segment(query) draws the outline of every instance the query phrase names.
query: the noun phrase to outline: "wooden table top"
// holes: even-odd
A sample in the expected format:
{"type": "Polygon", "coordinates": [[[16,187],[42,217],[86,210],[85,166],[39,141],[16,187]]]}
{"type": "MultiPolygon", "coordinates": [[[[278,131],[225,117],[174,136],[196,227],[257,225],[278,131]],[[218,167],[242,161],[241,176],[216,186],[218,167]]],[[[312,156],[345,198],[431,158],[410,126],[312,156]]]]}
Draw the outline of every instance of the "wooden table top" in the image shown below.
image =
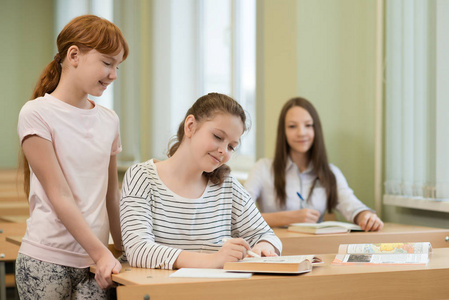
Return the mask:
{"type": "Polygon", "coordinates": [[[291,232],[284,228],[273,228],[274,232],[280,239],[283,244],[283,255],[313,254],[330,253],[336,253],[340,244],[368,243],[407,242],[430,242],[434,248],[449,247],[449,229],[435,228],[429,227],[386,223],[382,231],[376,232],[355,232],[339,234],[322,234],[318,235],[305,233],[291,232]]]}
{"type": "Polygon", "coordinates": [[[313,234],[303,233],[288,231],[287,228],[273,228],[276,234],[280,238],[286,238],[309,237],[316,237],[316,238],[333,235],[331,236],[342,235],[340,236],[349,235],[353,236],[364,235],[369,235],[374,236],[378,235],[393,234],[415,232],[449,232],[449,229],[429,227],[423,226],[409,225],[390,223],[385,223],[382,231],[374,232],[355,232],[339,234],[323,234],[317,235],[313,234]]]}
{"type": "Polygon", "coordinates": [[[11,236],[24,235],[26,231],[26,226],[27,226],[25,222],[21,223],[1,222],[0,223],[0,239],[4,238],[7,236],[11,236]]]}
{"type": "MultiPolygon", "coordinates": [[[[430,260],[428,265],[360,265],[332,265],[331,263],[334,259],[336,254],[322,254],[318,255],[324,262],[322,265],[314,266],[312,272],[298,276],[310,277],[323,276],[329,276],[347,274],[377,273],[410,271],[425,270],[439,270],[437,269],[447,270],[449,277],[449,248],[438,248],[433,250],[430,260]]],[[[199,282],[210,282],[227,280],[264,280],[278,278],[292,278],[292,275],[260,275],[254,274],[250,279],[227,279],[205,278],[170,278],[169,275],[176,271],[170,270],[135,268],[126,263],[122,265],[122,269],[119,274],[113,275],[113,280],[118,283],[125,285],[153,285],[178,283],[199,282]]],[[[95,266],[93,266],[90,271],[95,272],[95,266]]]]}
{"type": "Polygon", "coordinates": [[[18,223],[0,222],[0,261],[13,261],[16,259],[17,255],[20,245],[15,244],[8,241],[6,239],[7,236],[24,236],[26,229],[26,223],[18,223]]]}
{"type": "Polygon", "coordinates": [[[169,278],[168,276],[172,271],[160,270],[136,271],[125,266],[124,271],[117,275],[113,275],[114,280],[127,279],[131,285],[125,285],[117,287],[117,298],[121,300],[136,299],[167,300],[198,300],[215,299],[219,300],[238,299],[256,299],[260,300],[283,299],[310,299],[314,300],[331,299],[448,299],[449,287],[447,280],[449,276],[449,248],[435,249],[428,266],[399,265],[391,266],[336,266],[328,264],[334,258],[335,254],[321,255],[326,263],[322,266],[313,268],[312,272],[300,275],[289,276],[255,275],[248,279],[217,279],[185,278],[169,278]]]}

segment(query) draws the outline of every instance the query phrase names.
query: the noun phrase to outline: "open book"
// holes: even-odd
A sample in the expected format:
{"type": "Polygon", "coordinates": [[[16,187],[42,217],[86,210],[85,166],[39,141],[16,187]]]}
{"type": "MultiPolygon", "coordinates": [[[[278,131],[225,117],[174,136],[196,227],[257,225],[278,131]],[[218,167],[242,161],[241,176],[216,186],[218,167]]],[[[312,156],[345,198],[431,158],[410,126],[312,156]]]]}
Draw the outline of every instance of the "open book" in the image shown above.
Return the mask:
{"type": "Polygon", "coordinates": [[[315,223],[293,223],[288,227],[288,231],[303,233],[321,234],[342,233],[346,233],[350,231],[362,231],[360,226],[350,223],[334,221],[325,221],[327,222],[315,223]]]}
{"type": "Polygon", "coordinates": [[[251,257],[246,258],[237,262],[226,262],[223,269],[228,271],[239,272],[264,273],[300,274],[312,271],[312,264],[322,263],[321,259],[312,255],[302,255],[298,256],[288,256],[266,257],[257,258],[251,257]]]}
{"type": "Polygon", "coordinates": [[[332,264],[427,264],[432,250],[431,244],[428,242],[418,242],[414,243],[386,243],[364,244],[340,244],[338,253],[332,264]]]}

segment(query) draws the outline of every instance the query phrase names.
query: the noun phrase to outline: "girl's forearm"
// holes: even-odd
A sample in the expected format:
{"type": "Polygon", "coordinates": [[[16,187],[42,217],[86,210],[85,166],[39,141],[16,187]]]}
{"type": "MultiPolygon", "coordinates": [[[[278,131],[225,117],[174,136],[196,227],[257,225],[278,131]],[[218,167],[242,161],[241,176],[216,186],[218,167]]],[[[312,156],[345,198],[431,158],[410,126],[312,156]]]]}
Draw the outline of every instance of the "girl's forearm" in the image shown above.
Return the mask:
{"type": "Polygon", "coordinates": [[[52,201],[56,213],[58,217],[67,229],[78,242],[86,251],[92,259],[96,262],[105,255],[110,252],[102,242],[101,242],[88,225],[75,203],[74,200],[66,197],[59,197],[57,201],[52,201]]]}
{"type": "Polygon", "coordinates": [[[111,235],[113,239],[114,244],[114,248],[118,250],[122,250],[121,229],[120,225],[119,204],[119,193],[118,188],[112,196],[108,194],[107,199],[107,209],[109,220],[109,224],[111,235]]]}
{"type": "Polygon", "coordinates": [[[179,255],[173,266],[175,269],[182,268],[217,268],[221,267],[218,262],[214,262],[213,255],[214,254],[196,253],[197,252],[182,251],[179,255]]]}
{"type": "Polygon", "coordinates": [[[118,183],[116,156],[114,155],[110,157],[110,161],[108,171],[108,189],[106,197],[106,202],[109,221],[110,230],[114,243],[114,248],[118,250],[122,250],[121,230],[120,223],[119,203],[120,199],[120,193],[118,183]]]}

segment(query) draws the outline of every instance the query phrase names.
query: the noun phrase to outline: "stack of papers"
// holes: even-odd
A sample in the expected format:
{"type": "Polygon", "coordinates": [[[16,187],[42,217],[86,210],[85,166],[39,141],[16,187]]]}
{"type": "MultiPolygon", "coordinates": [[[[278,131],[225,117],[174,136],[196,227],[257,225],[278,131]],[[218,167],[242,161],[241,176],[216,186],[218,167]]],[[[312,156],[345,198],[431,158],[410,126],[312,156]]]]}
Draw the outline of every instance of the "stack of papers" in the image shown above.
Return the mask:
{"type": "Polygon", "coordinates": [[[228,272],[222,269],[211,269],[191,268],[182,268],[174,272],[168,277],[174,277],[197,278],[250,278],[252,275],[252,273],[238,273],[228,272]]]}

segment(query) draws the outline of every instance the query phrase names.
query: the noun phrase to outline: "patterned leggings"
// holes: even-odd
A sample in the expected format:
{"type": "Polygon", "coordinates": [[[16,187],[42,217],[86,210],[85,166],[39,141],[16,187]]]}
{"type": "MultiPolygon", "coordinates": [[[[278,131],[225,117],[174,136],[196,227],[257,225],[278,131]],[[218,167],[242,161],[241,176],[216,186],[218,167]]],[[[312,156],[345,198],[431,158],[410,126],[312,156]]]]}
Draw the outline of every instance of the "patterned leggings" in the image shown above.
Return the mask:
{"type": "Polygon", "coordinates": [[[16,262],[16,272],[15,276],[20,299],[26,300],[33,299],[106,299],[106,292],[99,288],[92,273],[90,273],[89,268],[74,268],[41,261],[19,253],[16,262]]]}

